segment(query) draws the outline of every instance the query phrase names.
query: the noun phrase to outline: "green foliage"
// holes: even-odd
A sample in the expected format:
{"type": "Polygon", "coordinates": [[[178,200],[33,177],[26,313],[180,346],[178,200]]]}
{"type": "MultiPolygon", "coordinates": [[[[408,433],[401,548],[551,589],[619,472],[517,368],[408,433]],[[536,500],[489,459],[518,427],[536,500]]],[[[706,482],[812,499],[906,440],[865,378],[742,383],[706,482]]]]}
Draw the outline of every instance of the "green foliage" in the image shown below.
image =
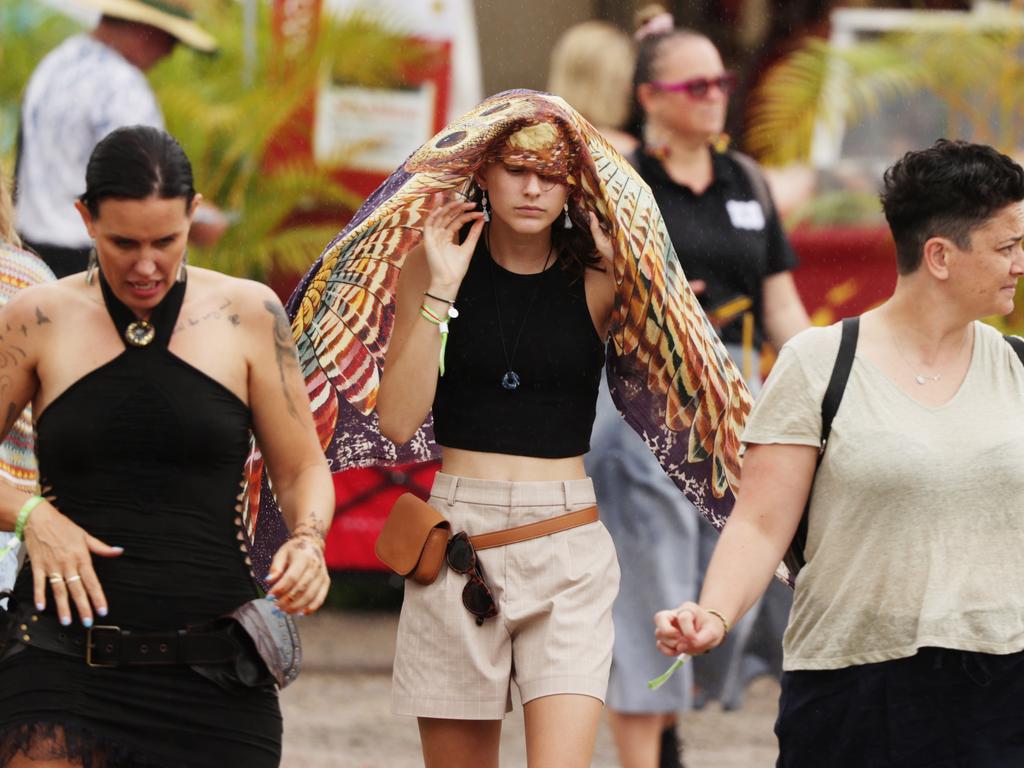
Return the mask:
{"type": "Polygon", "coordinates": [[[881,221],[882,215],[878,194],[864,192],[842,191],[835,191],[816,195],[812,200],[786,217],[786,225],[789,230],[802,225],[819,226],[838,226],[863,224],[867,222],[881,221]]]}
{"type": "MultiPolygon", "coordinates": [[[[190,249],[192,262],[234,274],[264,279],[274,267],[303,272],[337,232],[339,225],[362,201],[337,179],[336,168],[317,166],[309,158],[267,162],[277,143],[311,142],[311,108],[319,84],[326,78],[342,83],[374,87],[392,87],[401,83],[408,67],[424,63],[431,51],[409,43],[402,33],[390,27],[387,22],[358,13],[343,19],[322,18],[315,46],[292,62],[283,62],[272,35],[269,3],[259,2],[254,46],[247,59],[243,5],[233,0],[207,0],[199,23],[216,37],[221,47],[215,55],[203,56],[181,46],[149,74],[169,130],[181,142],[192,162],[198,191],[230,216],[233,226],[215,247],[190,249]]],[[[69,35],[82,30],[75,22],[30,0],[3,0],[0,22],[4,31],[0,56],[0,150],[10,169],[22,92],[40,59],[69,35]]],[[[341,167],[359,147],[333,159],[341,167]]]]}
{"type": "Polygon", "coordinates": [[[0,9],[0,157],[4,158],[4,168],[13,168],[12,156],[18,127],[20,103],[31,72],[45,54],[67,37],[80,29],[75,22],[62,15],[47,9],[34,0],[9,0],[5,0],[0,9]]]}
{"type": "MultiPolygon", "coordinates": [[[[309,109],[323,77],[366,86],[390,86],[401,81],[403,69],[427,54],[421,49],[407,44],[399,34],[361,14],[340,20],[324,17],[315,47],[292,63],[282,61],[272,39],[268,5],[260,2],[254,62],[246,61],[242,11],[237,2],[209,3],[202,24],[216,36],[221,47],[216,56],[204,57],[182,49],[154,70],[151,77],[171,133],[179,138],[192,160],[198,190],[235,219],[226,236],[213,248],[193,249],[195,262],[234,274],[263,278],[274,267],[300,272],[307,268],[338,230],[338,223],[362,201],[335,178],[336,168],[317,166],[309,158],[268,166],[267,157],[275,141],[311,143],[310,126],[295,117],[309,109]]],[[[342,153],[334,162],[342,166],[351,154],[342,153]]]]}
{"type": "MultiPolygon", "coordinates": [[[[1024,144],[1024,0],[1014,0],[1002,16],[980,23],[978,19],[955,26],[922,24],[910,32],[888,34],[844,47],[812,39],[769,72],[753,96],[746,146],[768,165],[809,161],[813,134],[820,121],[828,131],[868,120],[899,99],[924,92],[938,98],[946,108],[945,136],[987,143],[1012,156],[1021,154],[1024,144]]],[[[879,221],[879,203],[874,193],[847,190],[820,194],[787,221],[788,226],[802,223],[823,226],[879,221]]],[[[1001,331],[1020,333],[1024,327],[1024,283],[1018,293],[1017,310],[1006,317],[989,319],[1001,331]]],[[[841,178],[846,169],[834,169],[841,178]]]]}
{"type": "Polygon", "coordinates": [[[844,47],[813,39],[770,71],[754,95],[746,146],[767,164],[782,164],[809,159],[813,132],[819,120],[830,130],[841,124],[850,125],[877,115],[887,102],[921,92],[936,96],[948,108],[947,136],[985,142],[1011,153],[1020,148],[1024,119],[1024,63],[1021,58],[1022,32],[1019,14],[988,25],[937,26],[924,24],[911,32],[890,34],[844,47]]]}

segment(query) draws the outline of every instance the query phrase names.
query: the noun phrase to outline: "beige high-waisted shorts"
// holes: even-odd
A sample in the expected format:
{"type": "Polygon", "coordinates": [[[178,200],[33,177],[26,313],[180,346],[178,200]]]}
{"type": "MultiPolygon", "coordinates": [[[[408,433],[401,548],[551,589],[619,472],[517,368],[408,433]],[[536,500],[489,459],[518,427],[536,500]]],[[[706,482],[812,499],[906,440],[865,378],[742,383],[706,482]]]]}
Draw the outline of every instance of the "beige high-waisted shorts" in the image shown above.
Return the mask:
{"type": "MultiPolygon", "coordinates": [[[[597,522],[547,536],[477,553],[500,614],[479,626],[460,599],[468,577],[444,565],[435,582],[426,587],[407,580],[399,626],[393,680],[393,710],[396,714],[450,719],[501,719],[512,707],[510,681],[515,680],[523,703],[551,694],[582,694],[605,700],[613,643],[612,606],[618,590],[619,569],[613,544],[602,523],[597,522]]],[[[453,533],[481,534],[516,526],[595,505],[592,481],[511,482],[470,479],[437,473],[429,502],[451,522],[453,533]]]]}

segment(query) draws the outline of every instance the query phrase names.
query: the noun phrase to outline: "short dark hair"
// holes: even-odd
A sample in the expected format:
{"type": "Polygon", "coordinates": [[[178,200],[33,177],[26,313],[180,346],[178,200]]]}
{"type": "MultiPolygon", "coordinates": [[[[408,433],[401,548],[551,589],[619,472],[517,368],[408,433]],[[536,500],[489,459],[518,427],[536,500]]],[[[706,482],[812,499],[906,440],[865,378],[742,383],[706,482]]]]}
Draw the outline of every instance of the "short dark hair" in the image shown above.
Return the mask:
{"type": "Polygon", "coordinates": [[[927,149],[908,152],[884,173],[881,203],[895,241],[898,273],[902,275],[912,273],[920,266],[925,242],[932,237],[946,237],[964,250],[970,247],[971,233],[1002,208],[1024,200],[1024,169],[1007,156],[986,145],[941,139],[927,149]]]}
{"type": "Polygon", "coordinates": [[[191,206],[195,193],[192,167],[181,145],[165,131],[147,126],[136,125],[116,129],[101,140],[92,151],[86,170],[86,190],[80,198],[94,217],[98,217],[100,203],[109,198],[140,200],[155,195],[163,199],[184,198],[186,209],[191,206]]]}

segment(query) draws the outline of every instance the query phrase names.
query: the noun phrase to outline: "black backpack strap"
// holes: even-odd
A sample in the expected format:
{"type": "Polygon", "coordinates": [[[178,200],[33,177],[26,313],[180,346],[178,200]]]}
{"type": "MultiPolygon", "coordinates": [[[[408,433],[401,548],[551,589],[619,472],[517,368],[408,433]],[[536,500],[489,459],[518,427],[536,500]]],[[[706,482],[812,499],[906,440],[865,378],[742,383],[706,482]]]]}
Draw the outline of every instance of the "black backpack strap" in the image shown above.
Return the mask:
{"type": "Polygon", "coordinates": [[[825,450],[833,421],[842,400],[847,382],[852,369],[859,333],[859,316],[842,320],[842,336],[837,356],[821,407],[822,420],[821,445],[818,461],[819,466],[825,450]]]}
{"type": "Polygon", "coordinates": [[[1021,337],[1009,335],[1004,335],[1004,339],[1012,347],[1022,364],[1024,364],[1024,341],[1021,337]]]}
{"type": "MultiPolygon", "coordinates": [[[[822,461],[830,434],[832,423],[842,401],[848,379],[853,365],[859,332],[859,316],[842,320],[841,339],[837,355],[821,406],[822,423],[821,428],[821,443],[815,469],[815,475],[822,461]]],[[[806,545],[810,502],[810,492],[805,508],[792,543],[784,561],[794,578],[805,563],[804,550],[806,545]]]]}

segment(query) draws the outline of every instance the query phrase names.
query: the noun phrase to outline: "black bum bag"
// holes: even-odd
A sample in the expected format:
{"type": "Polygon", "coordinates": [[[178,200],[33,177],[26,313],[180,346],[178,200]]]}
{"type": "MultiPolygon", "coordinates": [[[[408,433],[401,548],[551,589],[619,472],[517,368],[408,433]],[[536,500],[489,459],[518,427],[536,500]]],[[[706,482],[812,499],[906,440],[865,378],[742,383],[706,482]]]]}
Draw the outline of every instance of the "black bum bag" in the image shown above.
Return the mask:
{"type": "MultiPolygon", "coordinates": [[[[80,658],[91,668],[184,665],[229,691],[274,685],[284,688],[296,679],[300,671],[302,655],[301,642],[293,617],[274,609],[273,602],[260,598],[245,603],[230,613],[205,624],[177,630],[151,632],[122,629],[118,626],[98,624],[90,628],[60,625],[54,617],[23,610],[12,604],[7,611],[0,609],[0,660],[29,647],[80,658]]],[[[10,593],[0,593],[1,599],[10,593]]]]}

